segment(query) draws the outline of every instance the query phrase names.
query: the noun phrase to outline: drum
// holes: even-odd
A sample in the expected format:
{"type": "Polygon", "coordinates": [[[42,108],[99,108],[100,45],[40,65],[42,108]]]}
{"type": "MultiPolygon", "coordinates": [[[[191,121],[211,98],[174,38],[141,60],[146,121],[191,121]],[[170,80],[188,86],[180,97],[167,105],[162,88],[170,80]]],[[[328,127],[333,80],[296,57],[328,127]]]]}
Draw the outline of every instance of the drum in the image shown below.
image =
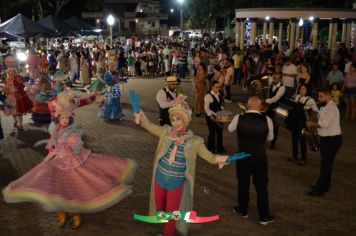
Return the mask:
{"type": "Polygon", "coordinates": [[[216,121],[222,123],[230,123],[232,121],[233,117],[233,113],[229,111],[223,110],[224,111],[220,111],[216,112],[216,121]]]}
{"type": "Polygon", "coordinates": [[[278,125],[282,127],[286,128],[286,120],[289,115],[289,113],[290,109],[292,108],[284,104],[280,104],[275,110],[275,120],[278,125]]]}
{"type": "Polygon", "coordinates": [[[290,99],[289,100],[285,100],[281,103],[279,105],[274,111],[275,113],[275,120],[278,125],[285,128],[293,131],[302,128],[305,122],[305,117],[303,111],[304,110],[299,111],[301,107],[299,106],[304,105],[290,99]]]}

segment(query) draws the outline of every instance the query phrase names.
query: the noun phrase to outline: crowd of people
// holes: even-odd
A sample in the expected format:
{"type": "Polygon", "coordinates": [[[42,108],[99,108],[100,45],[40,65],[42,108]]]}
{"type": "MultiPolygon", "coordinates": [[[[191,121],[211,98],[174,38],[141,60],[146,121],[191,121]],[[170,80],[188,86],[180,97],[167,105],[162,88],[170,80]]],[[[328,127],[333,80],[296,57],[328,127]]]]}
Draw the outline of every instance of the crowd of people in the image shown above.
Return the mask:
{"type": "MultiPolygon", "coordinates": [[[[240,106],[246,111],[229,119],[228,131],[237,133],[238,151],[249,153],[251,157],[235,162],[238,182],[238,205],[233,207],[233,212],[243,217],[248,217],[249,188],[251,174],[256,188],[259,222],[263,225],[273,222],[274,217],[270,214],[267,189],[268,171],[266,145],[269,141],[271,150],[277,148],[277,142],[279,126],[283,126],[291,131],[292,152],[288,160],[295,161],[300,165],[305,165],[307,160],[307,144],[313,138],[322,158],[319,178],[309,192],[309,196],[321,196],[330,190],[333,162],[342,143],[340,121],[340,109],[346,120],[356,120],[356,52],[346,49],[343,43],[333,54],[322,43],[318,49],[300,47],[290,52],[287,47],[278,48],[275,41],[271,46],[259,42],[247,48],[237,48],[233,39],[205,37],[200,39],[184,39],[152,38],[140,41],[135,38],[122,42],[116,42],[113,50],[99,41],[55,47],[46,52],[34,46],[30,47],[26,62],[16,60],[16,52],[10,49],[4,59],[0,58],[0,70],[3,70],[2,101],[5,115],[13,116],[15,126],[19,131],[23,131],[23,114],[32,113],[32,120],[39,124],[51,124],[49,131],[52,136],[47,146],[49,154],[44,161],[18,180],[10,184],[3,192],[6,202],[29,201],[39,203],[47,210],[58,212],[57,219],[61,226],[65,225],[69,213],[73,214],[73,228],[78,228],[81,222],[80,213],[102,210],[116,203],[131,192],[126,177],[132,173],[134,161],[118,158],[117,164],[110,166],[111,157],[91,153],[82,147],[81,131],[74,127],[73,111],[78,107],[91,104],[99,95],[102,99],[99,115],[106,121],[119,120],[124,116],[120,103],[120,97],[125,91],[125,84],[130,78],[165,77],[166,86],[157,92],[156,100],[159,106],[159,126],[152,123],[136,105],[135,114],[136,123],[160,138],[152,181],[150,209],[151,214],[159,210],[165,212],[192,208],[192,203],[196,158],[197,154],[212,164],[226,165],[226,152],[223,143],[223,126],[219,116],[232,116],[224,112],[224,103],[241,102],[233,99],[232,93],[240,91],[249,97],[248,103],[240,106]],[[40,178],[29,181],[36,173],[57,174],[57,168],[68,173],[68,178],[77,179],[78,188],[85,189],[89,196],[74,198],[77,202],[85,202],[83,206],[67,203],[72,196],[64,180],[55,184],[43,194],[43,188],[49,184],[40,178]],[[95,181],[108,183],[119,177],[120,181],[117,185],[105,184],[94,190],[88,188],[89,183],[80,180],[79,171],[89,174],[100,161],[103,169],[108,168],[113,172],[108,176],[97,175],[95,181]],[[202,138],[195,136],[188,128],[194,111],[194,117],[205,118],[209,132],[206,148],[202,138]],[[186,102],[179,85],[181,81],[190,78],[194,81],[195,89],[195,101],[193,111],[186,102]],[[80,99],[70,92],[74,87],[91,94],[80,99]],[[281,124],[279,110],[286,107],[289,113],[281,124]],[[36,191],[27,193],[22,189],[30,187],[36,191]],[[54,194],[63,198],[57,202],[53,201],[54,194]],[[71,157],[75,162],[63,162],[71,157]],[[185,145],[193,147],[186,152],[185,145]],[[105,192],[110,191],[108,199],[105,192]]],[[[171,222],[165,225],[164,235],[173,235],[175,229],[186,233],[187,227],[171,222]]]]}

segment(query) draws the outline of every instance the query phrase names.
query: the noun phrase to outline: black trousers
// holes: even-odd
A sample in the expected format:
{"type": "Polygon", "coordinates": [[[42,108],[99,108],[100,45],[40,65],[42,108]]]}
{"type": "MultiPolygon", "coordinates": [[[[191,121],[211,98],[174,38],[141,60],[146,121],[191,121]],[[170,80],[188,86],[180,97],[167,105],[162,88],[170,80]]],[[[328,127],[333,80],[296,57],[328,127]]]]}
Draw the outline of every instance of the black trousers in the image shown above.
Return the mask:
{"type": "Polygon", "coordinates": [[[257,196],[257,206],[259,213],[260,220],[261,219],[269,216],[269,205],[267,185],[268,183],[268,169],[267,160],[266,156],[252,156],[247,159],[241,160],[236,162],[236,171],[238,183],[238,206],[241,211],[246,213],[248,212],[249,198],[249,194],[250,180],[252,175],[252,180],[255,187],[256,192],[257,196]]]}
{"type": "Polygon", "coordinates": [[[303,161],[307,160],[306,159],[307,150],[306,141],[305,137],[302,135],[301,130],[297,129],[299,130],[292,131],[291,136],[292,134],[292,157],[297,160],[299,152],[298,151],[298,145],[300,142],[301,152],[301,158],[299,158],[303,161]]]}
{"type": "Polygon", "coordinates": [[[222,133],[223,129],[222,130],[222,125],[220,125],[216,122],[212,120],[207,116],[206,115],[206,120],[208,127],[209,131],[207,148],[212,152],[215,152],[217,147],[217,151],[219,152],[224,150],[223,143],[222,133]]]}
{"type": "Polygon", "coordinates": [[[341,134],[336,136],[320,137],[320,149],[321,161],[320,172],[319,176],[315,185],[315,190],[319,191],[320,192],[328,192],[330,188],[332,173],[333,163],[337,153],[340,148],[342,144],[342,138],[341,134]]]}
{"type": "Polygon", "coordinates": [[[241,68],[235,68],[234,71],[233,84],[236,84],[238,82],[239,85],[241,85],[241,78],[242,80],[241,71],[242,73],[241,68]]]}
{"type": "Polygon", "coordinates": [[[227,100],[231,100],[231,85],[225,85],[225,90],[226,94],[225,92],[225,97],[227,100]]]}

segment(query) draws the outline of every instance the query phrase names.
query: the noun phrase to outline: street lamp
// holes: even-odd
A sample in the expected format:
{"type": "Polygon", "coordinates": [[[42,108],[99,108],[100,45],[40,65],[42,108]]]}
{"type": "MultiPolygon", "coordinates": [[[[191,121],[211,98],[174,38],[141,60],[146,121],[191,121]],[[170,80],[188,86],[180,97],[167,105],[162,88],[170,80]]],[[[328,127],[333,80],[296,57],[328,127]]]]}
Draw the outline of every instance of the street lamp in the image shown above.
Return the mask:
{"type": "Polygon", "coordinates": [[[110,43],[112,49],[113,46],[113,37],[112,26],[113,26],[115,22],[115,18],[110,14],[107,18],[107,22],[110,28],[110,43]]]}
{"type": "Polygon", "coordinates": [[[184,2],[184,0],[177,0],[177,1],[180,6],[180,27],[182,31],[183,25],[183,7],[182,6],[184,2]]]}
{"type": "Polygon", "coordinates": [[[302,18],[301,17],[298,24],[300,27],[303,26],[304,22],[302,18]]]}
{"type": "Polygon", "coordinates": [[[174,9],[172,7],[170,10],[171,13],[174,13],[174,9]]]}

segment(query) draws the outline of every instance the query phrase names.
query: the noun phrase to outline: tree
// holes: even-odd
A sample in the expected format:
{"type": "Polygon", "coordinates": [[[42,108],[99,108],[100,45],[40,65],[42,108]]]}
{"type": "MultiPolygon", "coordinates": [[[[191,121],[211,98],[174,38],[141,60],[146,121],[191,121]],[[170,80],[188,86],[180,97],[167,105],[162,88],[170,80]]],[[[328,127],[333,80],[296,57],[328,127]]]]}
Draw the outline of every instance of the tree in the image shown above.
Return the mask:
{"type": "Polygon", "coordinates": [[[104,9],[105,1],[101,0],[88,0],[85,6],[86,9],[90,11],[102,11],[104,9]]]}
{"type": "Polygon", "coordinates": [[[72,0],[55,0],[53,4],[53,1],[48,3],[53,9],[54,7],[55,16],[58,16],[59,13],[65,5],[66,5],[72,0]]]}
{"type": "Polygon", "coordinates": [[[68,4],[70,0],[56,0],[55,3],[55,11],[54,15],[57,16],[64,6],[68,4]]]}
{"type": "Polygon", "coordinates": [[[1,0],[0,3],[0,17],[1,15],[3,19],[7,19],[8,18],[11,11],[13,9],[16,7],[19,7],[25,4],[29,0],[1,0]]]}
{"type": "Polygon", "coordinates": [[[219,1],[213,0],[196,0],[189,2],[187,9],[187,11],[189,15],[192,20],[193,27],[207,30],[208,29],[215,23],[215,19],[218,15],[218,12],[214,10],[219,9],[220,2],[219,1]]]}
{"type": "Polygon", "coordinates": [[[36,11],[38,18],[40,18],[44,17],[45,13],[50,13],[56,15],[54,16],[58,16],[58,15],[65,5],[66,5],[72,0],[2,0],[2,5],[0,5],[3,13],[4,17],[7,17],[8,13],[13,9],[16,7],[22,6],[26,4],[31,4],[36,10],[36,11]]]}

